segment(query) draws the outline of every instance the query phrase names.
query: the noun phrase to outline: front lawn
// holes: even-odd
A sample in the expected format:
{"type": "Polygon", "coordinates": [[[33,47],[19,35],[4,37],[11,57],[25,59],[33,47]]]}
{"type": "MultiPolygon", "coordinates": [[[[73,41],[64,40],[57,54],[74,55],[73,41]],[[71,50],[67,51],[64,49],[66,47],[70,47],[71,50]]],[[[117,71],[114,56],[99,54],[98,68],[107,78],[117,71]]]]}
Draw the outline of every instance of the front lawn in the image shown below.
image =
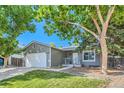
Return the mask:
{"type": "Polygon", "coordinates": [[[12,78],[1,81],[0,80],[0,85],[1,89],[3,87],[10,88],[8,87],[17,88],[88,88],[103,87],[106,83],[106,81],[102,80],[93,79],[89,79],[85,77],[75,76],[65,73],[56,72],[41,70],[37,70],[33,71],[26,73],[23,75],[19,75],[12,78]]]}

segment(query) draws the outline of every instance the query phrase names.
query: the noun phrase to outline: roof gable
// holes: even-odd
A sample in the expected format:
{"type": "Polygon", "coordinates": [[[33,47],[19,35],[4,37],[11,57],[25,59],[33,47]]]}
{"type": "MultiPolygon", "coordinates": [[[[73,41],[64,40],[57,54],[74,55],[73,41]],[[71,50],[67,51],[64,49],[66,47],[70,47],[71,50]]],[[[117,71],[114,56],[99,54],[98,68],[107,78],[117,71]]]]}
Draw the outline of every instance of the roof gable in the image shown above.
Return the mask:
{"type": "Polygon", "coordinates": [[[25,49],[32,45],[33,44],[38,44],[43,46],[50,47],[49,45],[36,41],[33,41],[31,42],[23,48],[25,49]]]}

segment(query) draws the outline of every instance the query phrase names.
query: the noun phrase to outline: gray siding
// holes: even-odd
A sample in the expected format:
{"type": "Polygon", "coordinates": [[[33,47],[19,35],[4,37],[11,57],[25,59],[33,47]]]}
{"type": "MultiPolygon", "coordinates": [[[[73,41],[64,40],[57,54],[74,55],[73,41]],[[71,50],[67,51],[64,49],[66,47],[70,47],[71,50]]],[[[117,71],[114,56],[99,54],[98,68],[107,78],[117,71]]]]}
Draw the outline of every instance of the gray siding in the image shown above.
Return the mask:
{"type": "Polygon", "coordinates": [[[47,46],[36,43],[32,43],[31,45],[26,48],[25,53],[26,54],[35,53],[39,53],[44,52],[49,53],[49,47],[47,47],[47,46]]]}
{"type": "Polygon", "coordinates": [[[53,48],[51,48],[51,66],[58,66],[62,65],[64,57],[63,53],[65,53],[63,51],[53,48]]]}
{"type": "Polygon", "coordinates": [[[50,61],[49,63],[50,57],[50,47],[37,43],[32,43],[32,44],[28,46],[25,50],[25,54],[24,52],[25,56],[28,54],[35,53],[40,53],[45,52],[47,55],[47,65],[50,66],[50,61]]]}
{"type": "MultiPolygon", "coordinates": [[[[24,53],[26,57],[27,54],[34,53],[40,53],[45,52],[47,55],[47,62],[48,66],[58,66],[62,65],[63,62],[64,64],[64,58],[69,57],[73,58],[72,57],[72,55],[74,51],[64,51],[54,48],[50,48],[52,47],[47,46],[37,43],[33,43],[31,44],[25,49],[25,53],[24,53]],[[51,64],[50,62],[51,59],[51,64]],[[69,53],[71,54],[68,54],[69,53]]],[[[82,53],[79,53],[79,58],[80,64],[81,64],[85,66],[87,66],[87,67],[92,65],[93,66],[100,66],[100,58],[98,54],[96,56],[95,62],[83,62],[82,59],[82,53]]]]}
{"type": "MultiPolygon", "coordinates": [[[[87,67],[92,66],[100,66],[100,57],[97,53],[96,55],[95,62],[86,62],[81,60],[81,64],[87,67]]],[[[80,54],[80,56],[81,56],[81,55],[80,54]]]]}

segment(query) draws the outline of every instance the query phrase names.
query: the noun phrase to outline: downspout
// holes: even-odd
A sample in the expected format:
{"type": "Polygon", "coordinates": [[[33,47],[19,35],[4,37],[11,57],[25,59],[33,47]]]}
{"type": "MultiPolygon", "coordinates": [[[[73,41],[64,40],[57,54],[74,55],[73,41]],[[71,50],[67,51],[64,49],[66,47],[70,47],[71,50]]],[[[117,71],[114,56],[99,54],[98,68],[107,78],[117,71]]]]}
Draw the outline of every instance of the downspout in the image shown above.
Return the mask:
{"type": "Polygon", "coordinates": [[[24,52],[22,52],[22,54],[23,66],[24,68],[26,66],[26,62],[24,52]]]}
{"type": "Polygon", "coordinates": [[[52,65],[51,60],[51,47],[49,47],[49,55],[50,53],[49,58],[48,63],[49,61],[49,67],[53,66],[52,65]]]}

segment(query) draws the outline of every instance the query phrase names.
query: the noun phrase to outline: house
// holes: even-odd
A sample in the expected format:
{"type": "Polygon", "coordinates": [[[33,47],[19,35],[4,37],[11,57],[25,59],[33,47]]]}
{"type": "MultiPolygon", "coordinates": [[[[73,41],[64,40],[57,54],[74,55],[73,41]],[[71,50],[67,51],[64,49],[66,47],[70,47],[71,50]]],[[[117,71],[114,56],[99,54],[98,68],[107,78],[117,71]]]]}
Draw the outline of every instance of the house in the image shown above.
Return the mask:
{"type": "Polygon", "coordinates": [[[100,66],[100,59],[98,54],[96,54],[94,50],[83,51],[81,52],[76,51],[77,46],[72,46],[63,48],[59,49],[61,48],[54,48],[49,46],[49,45],[35,41],[32,42],[25,47],[24,46],[24,51],[22,53],[18,54],[11,55],[9,59],[9,65],[24,67],[46,67],[44,68],[55,66],[59,66],[63,65],[66,66],[70,66],[72,65],[77,67],[84,66],[100,66]]]}

